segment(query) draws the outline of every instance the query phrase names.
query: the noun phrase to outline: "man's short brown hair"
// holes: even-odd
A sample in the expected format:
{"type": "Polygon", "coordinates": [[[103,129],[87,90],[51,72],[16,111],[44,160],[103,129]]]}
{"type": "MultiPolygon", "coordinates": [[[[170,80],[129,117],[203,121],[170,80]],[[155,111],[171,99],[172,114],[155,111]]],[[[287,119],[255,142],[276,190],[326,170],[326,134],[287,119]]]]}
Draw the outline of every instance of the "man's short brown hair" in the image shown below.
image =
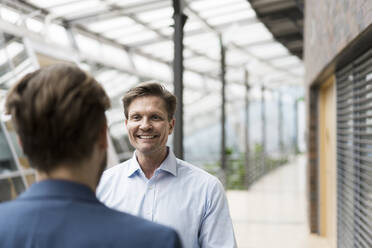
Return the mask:
{"type": "Polygon", "coordinates": [[[170,92],[161,84],[155,81],[148,81],[142,83],[131,89],[125,94],[122,100],[124,108],[124,113],[127,120],[128,118],[128,109],[130,105],[133,100],[139,97],[150,96],[157,96],[164,100],[165,105],[168,115],[168,119],[169,121],[173,119],[175,114],[177,101],[175,96],[170,92]]]}
{"type": "Polygon", "coordinates": [[[24,152],[30,160],[31,166],[41,171],[48,172],[52,170],[61,163],[78,162],[89,156],[100,132],[106,123],[105,110],[110,107],[110,101],[104,90],[95,79],[75,66],[66,64],[57,64],[42,68],[25,76],[10,90],[6,100],[6,112],[12,116],[12,120],[21,141],[24,152]]]}

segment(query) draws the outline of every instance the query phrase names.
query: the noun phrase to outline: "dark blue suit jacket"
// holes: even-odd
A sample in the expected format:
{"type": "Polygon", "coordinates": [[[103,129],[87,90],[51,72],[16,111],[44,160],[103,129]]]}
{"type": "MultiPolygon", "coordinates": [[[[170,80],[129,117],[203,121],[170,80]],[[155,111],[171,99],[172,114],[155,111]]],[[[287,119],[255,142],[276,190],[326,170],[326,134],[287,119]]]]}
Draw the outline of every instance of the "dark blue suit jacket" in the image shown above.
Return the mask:
{"type": "Polygon", "coordinates": [[[147,221],[131,215],[110,209],[98,201],[93,191],[84,185],[61,180],[46,180],[32,185],[28,190],[15,200],[0,205],[0,248],[78,248],[119,247],[148,248],[153,247],[166,248],[181,247],[179,237],[175,231],[167,227],[147,221]]]}

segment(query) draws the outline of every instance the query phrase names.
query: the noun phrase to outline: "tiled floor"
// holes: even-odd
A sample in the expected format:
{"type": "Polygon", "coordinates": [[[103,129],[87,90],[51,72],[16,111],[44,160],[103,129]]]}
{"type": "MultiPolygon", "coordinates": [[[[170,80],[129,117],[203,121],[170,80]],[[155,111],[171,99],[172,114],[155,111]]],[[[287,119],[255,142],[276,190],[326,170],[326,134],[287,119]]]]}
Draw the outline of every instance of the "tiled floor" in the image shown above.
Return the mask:
{"type": "Polygon", "coordinates": [[[280,247],[287,248],[328,248],[327,241],[319,236],[310,234],[308,228],[307,220],[305,186],[305,156],[299,156],[292,160],[292,162],[279,168],[263,178],[252,186],[248,191],[228,191],[227,195],[236,235],[239,248],[276,248],[280,247]]]}

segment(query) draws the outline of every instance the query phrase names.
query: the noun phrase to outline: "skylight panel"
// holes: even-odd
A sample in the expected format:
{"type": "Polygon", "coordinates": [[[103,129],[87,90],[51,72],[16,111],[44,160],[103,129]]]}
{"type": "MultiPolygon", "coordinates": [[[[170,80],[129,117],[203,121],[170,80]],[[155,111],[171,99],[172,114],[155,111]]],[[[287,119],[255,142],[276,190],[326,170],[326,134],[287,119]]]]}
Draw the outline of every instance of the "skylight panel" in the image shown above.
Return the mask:
{"type": "Polygon", "coordinates": [[[151,39],[157,37],[157,34],[152,31],[144,31],[146,32],[141,32],[134,35],[128,36],[118,39],[118,42],[125,44],[135,44],[136,42],[140,42],[144,40],[151,39]]]}
{"type": "MultiPolygon", "coordinates": [[[[143,46],[140,48],[144,51],[149,50],[156,50],[169,49],[173,49],[173,40],[164,40],[144,46],[143,46]]],[[[184,52],[186,51],[185,49],[184,52]]]]}
{"type": "Polygon", "coordinates": [[[184,102],[184,106],[185,104],[186,108],[190,105],[194,104],[198,102],[208,94],[211,93],[205,89],[202,88],[203,84],[203,82],[193,80],[189,80],[186,82],[185,80],[184,102]],[[194,84],[189,84],[192,83],[194,84]]]}
{"type": "Polygon", "coordinates": [[[184,39],[184,44],[189,45],[201,45],[211,41],[212,42],[217,41],[218,43],[218,38],[214,33],[206,32],[199,35],[190,36],[186,36],[184,39]]]}
{"type": "Polygon", "coordinates": [[[108,95],[112,98],[125,91],[128,90],[129,87],[127,83],[126,83],[128,79],[130,79],[131,76],[121,73],[117,73],[117,75],[111,80],[104,84],[105,90],[106,90],[108,95]]]}
{"type": "Polygon", "coordinates": [[[209,18],[208,17],[207,22],[212,25],[217,25],[221,24],[226,23],[237,21],[244,19],[255,17],[255,12],[252,10],[246,10],[236,13],[232,13],[225,15],[222,14],[216,17],[209,18]]]}
{"type": "MultiPolygon", "coordinates": [[[[204,95],[203,92],[199,91],[197,91],[194,89],[192,90],[185,90],[184,93],[184,105],[187,105],[185,106],[192,104],[200,99],[205,96],[204,95]]],[[[187,89],[191,88],[189,86],[185,84],[185,88],[187,89]]]]}
{"type": "Polygon", "coordinates": [[[290,69],[290,71],[299,76],[305,75],[304,74],[304,67],[302,66],[297,67],[292,69],[290,69]]]}
{"type": "Polygon", "coordinates": [[[98,56],[100,55],[100,43],[96,40],[92,39],[82,35],[77,34],[76,36],[75,34],[75,38],[79,48],[83,51],[81,52],[86,52],[86,53],[91,55],[98,56]]]}
{"type": "Polygon", "coordinates": [[[61,16],[65,16],[75,12],[81,11],[82,12],[89,9],[94,10],[101,9],[105,6],[98,0],[92,0],[88,1],[79,1],[64,5],[54,5],[58,7],[53,7],[53,4],[49,9],[50,11],[56,15],[61,16]]]}
{"type": "Polygon", "coordinates": [[[62,45],[69,46],[70,44],[65,28],[59,25],[54,24],[50,24],[48,27],[48,38],[54,42],[62,45]]]}
{"type": "Polygon", "coordinates": [[[217,8],[207,9],[199,12],[202,17],[205,18],[220,16],[225,14],[226,13],[234,13],[242,11],[253,11],[253,16],[255,16],[254,10],[249,8],[245,0],[241,2],[237,2],[236,4],[231,4],[222,6],[217,8]]]}
{"type": "MultiPolygon", "coordinates": [[[[122,6],[132,6],[130,5],[136,4],[140,1],[136,0],[124,0],[126,1],[120,0],[106,0],[108,3],[113,4],[119,5],[122,6]]],[[[142,1],[139,3],[141,3],[145,4],[146,2],[147,1],[142,1]]]]}
{"type": "Polygon", "coordinates": [[[184,74],[185,85],[190,86],[196,88],[196,87],[200,87],[203,83],[203,79],[200,75],[193,72],[187,71],[185,71],[184,74]]]}
{"type": "Polygon", "coordinates": [[[257,100],[261,98],[262,93],[261,89],[261,85],[258,85],[263,83],[261,82],[257,82],[258,84],[250,88],[250,99],[253,100],[257,100]]]}
{"type": "Polygon", "coordinates": [[[173,58],[173,42],[171,41],[165,41],[167,42],[156,43],[152,45],[149,45],[145,47],[144,47],[140,49],[146,53],[152,54],[157,57],[159,57],[168,60],[172,60],[173,58]]]}
{"type": "Polygon", "coordinates": [[[121,49],[105,44],[101,44],[103,56],[108,60],[116,64],[119,64],[124,67],[129,68],[131,67],[131,65],[130,61],[126,52],[121,49]]]}
{"type": "Polygon", "coordinates": [[[191,49],[185,48],[184,47],[183,54],[184,60],[186,60],[193,57],[193,55],[191,51],[189,50],[191,49]]]}
{"type": "Polygon", "coordinates": [[[172,7],[171,9],[171,6],[168,7],[150,11],[148,11],[136,14],[137,17],[142,20],[149,23],[154,20],[158,20],[162,18],[167,17],[172,18],[173,12],[174,12],[172,7]]]}
{"type": "Polygon", "coordinates": [[[15,69],[14,67],[14,72],[17,78],[17,79],[21,79],[24,75],[31,72],[35,70],[35,69],[32,65],[31,60],[30,58],[26,58],[26,59],[21,62],[23,63],[18,64],[18,65],[15,69]]]}
{"type": "Polygon", "coordinates": [[[15,74],[14,76],[14,71],[11,70],[10,67],[7,67],[8,71],[3,74],[0,75],[0,84],[2,88],[10,82],[14,82],[15,74]]]}
{"type": "Polygon", "coordinates": [[[167,64],[165,64],[151,60],[139,55],[133,54],[132,58],[137,70],[144,75],[151,78],[151,77],[158,80],[164,80],[165,83],[170,81],[171,77],[171,73],[170,68],[167,64]]]}
{"type": "Polygon", "coordinates": [[[14,24],[20,19],[20,15],[14,11],[11,10],[7,8],[2,7],[0,10],[1,10],[1,19],[5,20],[6,21],[14,24]]]}
{"type": "Polygon", "coordinates": [[[12,58],[16,56],[21,52],[24,50],[24,46],[18,42],[12,42],[8,44],[6,48],[7,53],[10,58],[12,58]]]}
{"type": "Polygon", "coordinates": [[[238,81],[243,82],[244,78],[242,74],[243,73],[238,73],[234,71],[232,72],[231,73],[229,69],[228,73],[226,73],[225,77],[228,82],[234,81],[238,81]]]}
{"type": "Polygon", "coordinates": [[[92,69],[90,65],[88,63],[81,61],[79,63],[78,61],[78,66],[83,70],[87,72],[88,72],[92,73],[92,69]]]}
{"type": "Polygon", "coordinates": [[[285,67],[291,65],[296,65],[296,63],[299,67],[301,64],[300,60],[295,56],[287,56],[289,57],[278,59],[277,59],[270,61],[270,63],[276,66],[281,67],[285,67]]]}
{"type": "Polygon", "coordinates": [[[131,19],[127,17],[123,16],[124,17],[118,17],[102,21],[95,22],[88,25],[87,24],[88,28],[96,32],[101,32],[106,31],[112,29],[114,29],[125,26],[133,25],[135,22],[131,19]]]}
{"type": "MultiPolygon", "coordinates": [[[[232,99],[229,100],[233,100],[237,98],[239,99],[240,97],[241,99],[245,96],[246,92],[245,87],[244,85],[231,84],[228,84],[227,91],[228,89],[229,94],[226,95],[232,99]]],[[[243,73],[237,73],[232,77],[235,81],[236,79],[242,81],[243,81],[242,74],[243,73]]]]}
{"type": "Polygon", "coordinates": [[[278,43],[274,43],[276,44],[273,44],[249,48],[248,49],[251,53],[263,59],[272,57],[282,55],[288,54],[288,50],[282,45],[278,43]]]}
{"type": "Polygon", "coordinates": [[[134,24],[129,26],[124,26],[117,28],[117,29],[106,32],[103,32],[103,35],[109,38],[114,39],[123,38],[126,36],[135,35],[141,32],[142,31],[146,31],[146,30],[142,25],[138,24],[134,24]]]}
{"type": "Polygon", "coordinates": [[[234,32],[230,35],[234,35],[233,36],[232,40],[238,44],[242,44],[242,45],[255,42],[267,40],[271,39],[274,37],[272,35],[262,23],[255,23],[257,24],[245,25],[237,25],[239,28],[239,32],[234,32]]]}
{"type": "MultiPolygon", "coordinates": [[[[29,0],[31,3],[41,7],[42,8],[48,8],[54,6],[56,6],[64,4],[71,2],[71,0],[52,0],[54,1],[48,0],[29,0]]],[[[77,0],[72,1],[75,2],[77,2],[77,0]]],[[[97,0],[93,0],[95,1],[97,0]]]]}
{"type": "MultiPolygon", "coordinates": [[[[151,61],[150,66],[149,68],[145,68],[144,67],[144,71],[148,71],[152,73],[150,75],[155,78],[160,79],[167,85],[167,88],[173,90],[173,84],[171,84],[171,82],[173,74],[171,69],[168,65],[154,61],[151,61]]],[[[146,74],[148,73],[146,72],[145,72],[146,74]]]]}
{"type": "Polygon", "coordinates": [[[5,65],[3,64],[8,64],[8,57],[7,57],[5,52],[2,48],[0,51],[0,67],[2,67],[5,65]]]}
{"type": "Polygon", "coordinates": [[[97,9],[101,11],[109,11],[106,5],[101,4],[100,6],[89,8],[80,9],[76,11],[72,11],[64,15],[63,17],[68,20],[73,19],[77,19],[81,17],[81,16],[96,15],[97,15],[97,9]]]}
{"type": "Polygon", "coordinates": [[[186,66],[193,69],[197,71],[204,71],[202,72],[212,71],[218,68],[219,64],[212,62],[209,60],[203,57],[198,57],[192,60],[189,60],[185,62],[185,66],[186,66]]]}
{"type": "Polygon", "coordinates": [[[172,17],[164,17],[166,18],[162,18],[158,20],[150,22],[149,25],[154,28],[158,28],[171,27],[174,23],[174,19],[173,21],[172,17]]]}
{"type": "Polygon", "coordinates": [[[187,37],[187,32],[198,29],[202,28],[205,26],[199,21],[190,19],[192,20],[188,21],[187,21],[184,27],[185,37],[187,37]]]}
{"type": "MultiPolygon", "coordinates": [[[[211,9],[217,7],[221,5],[225,5],[228,3],[232,4],[237,3],[242,1],[240,0],[205,0],[201,1],[190,1],[190,7],[198,11],[206,9],[211,9]]],[[[248,4],[247,2],[247,6],[249,6],[248,4]]]]}
{"type": "Polygon", "coordinates": [[[27,28],[31,30],[31,31],[38,32],[36,33],[42,32],[43,28],[44,30],[44,25],[43,23],[39,21],[34,19],[29,18],[26,20],[26,24],[27,28]]]}
{"type": "Polygon", "coordinates": [[[208,110],[217,108],[220,106],[221,100],[221,96],[217,94],[210,93],[210,94],[205,95],[205,97],[201,98],[196,102],[193,104],[188,105],[186,109],[185,107],[185,116],[197,114],[199,113],[203,113],[208,110]]]}
{"type": "Polygon", "coordinates": [[[258,62],[254,64],[256,65],[250,67],[251,69],[249,71],[251,75],[254,75],[260,77],[265,77],[277,71],[278,70],[274,70],[273,68],[266,64],[264,63],[258,62]]]}
{"type": "Polygon", "coordinates": [[[232,52],[234,51],[230,51],[226,54],[226,58],[227,64],[232,65],[240,65],[244,64],[248,60],[246,55],[240,51],[232,52]]]}
{"type": "Polygon", "coordinates": [[[99,83],[104,84],[112,79],[116,76],[118,72],[116,70],[112,69],[106,69],[108,70],[104,70],[95,75],[96,78],[99,83]]]}
{"type": "Polygon", "coordinates": [[[174,33],[174,28],[172,27],[165,27],[167,28],[163,28],[159,30],[161,33],[167,36],[172,37],[172,36],[174,33]]]}

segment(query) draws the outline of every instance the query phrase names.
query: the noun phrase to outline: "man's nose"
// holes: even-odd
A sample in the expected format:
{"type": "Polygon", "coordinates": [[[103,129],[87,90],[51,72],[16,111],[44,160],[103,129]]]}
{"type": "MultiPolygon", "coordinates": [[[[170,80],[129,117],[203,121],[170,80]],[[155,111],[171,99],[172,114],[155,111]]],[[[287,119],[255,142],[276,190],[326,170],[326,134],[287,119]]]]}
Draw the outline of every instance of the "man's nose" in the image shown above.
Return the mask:
{"type": "Polygon", "coordinates": [[[152,128],[151,121],[147,118],[143,118],[141,122],[140,127],[142,130],[148,130],[152,128]]]}

